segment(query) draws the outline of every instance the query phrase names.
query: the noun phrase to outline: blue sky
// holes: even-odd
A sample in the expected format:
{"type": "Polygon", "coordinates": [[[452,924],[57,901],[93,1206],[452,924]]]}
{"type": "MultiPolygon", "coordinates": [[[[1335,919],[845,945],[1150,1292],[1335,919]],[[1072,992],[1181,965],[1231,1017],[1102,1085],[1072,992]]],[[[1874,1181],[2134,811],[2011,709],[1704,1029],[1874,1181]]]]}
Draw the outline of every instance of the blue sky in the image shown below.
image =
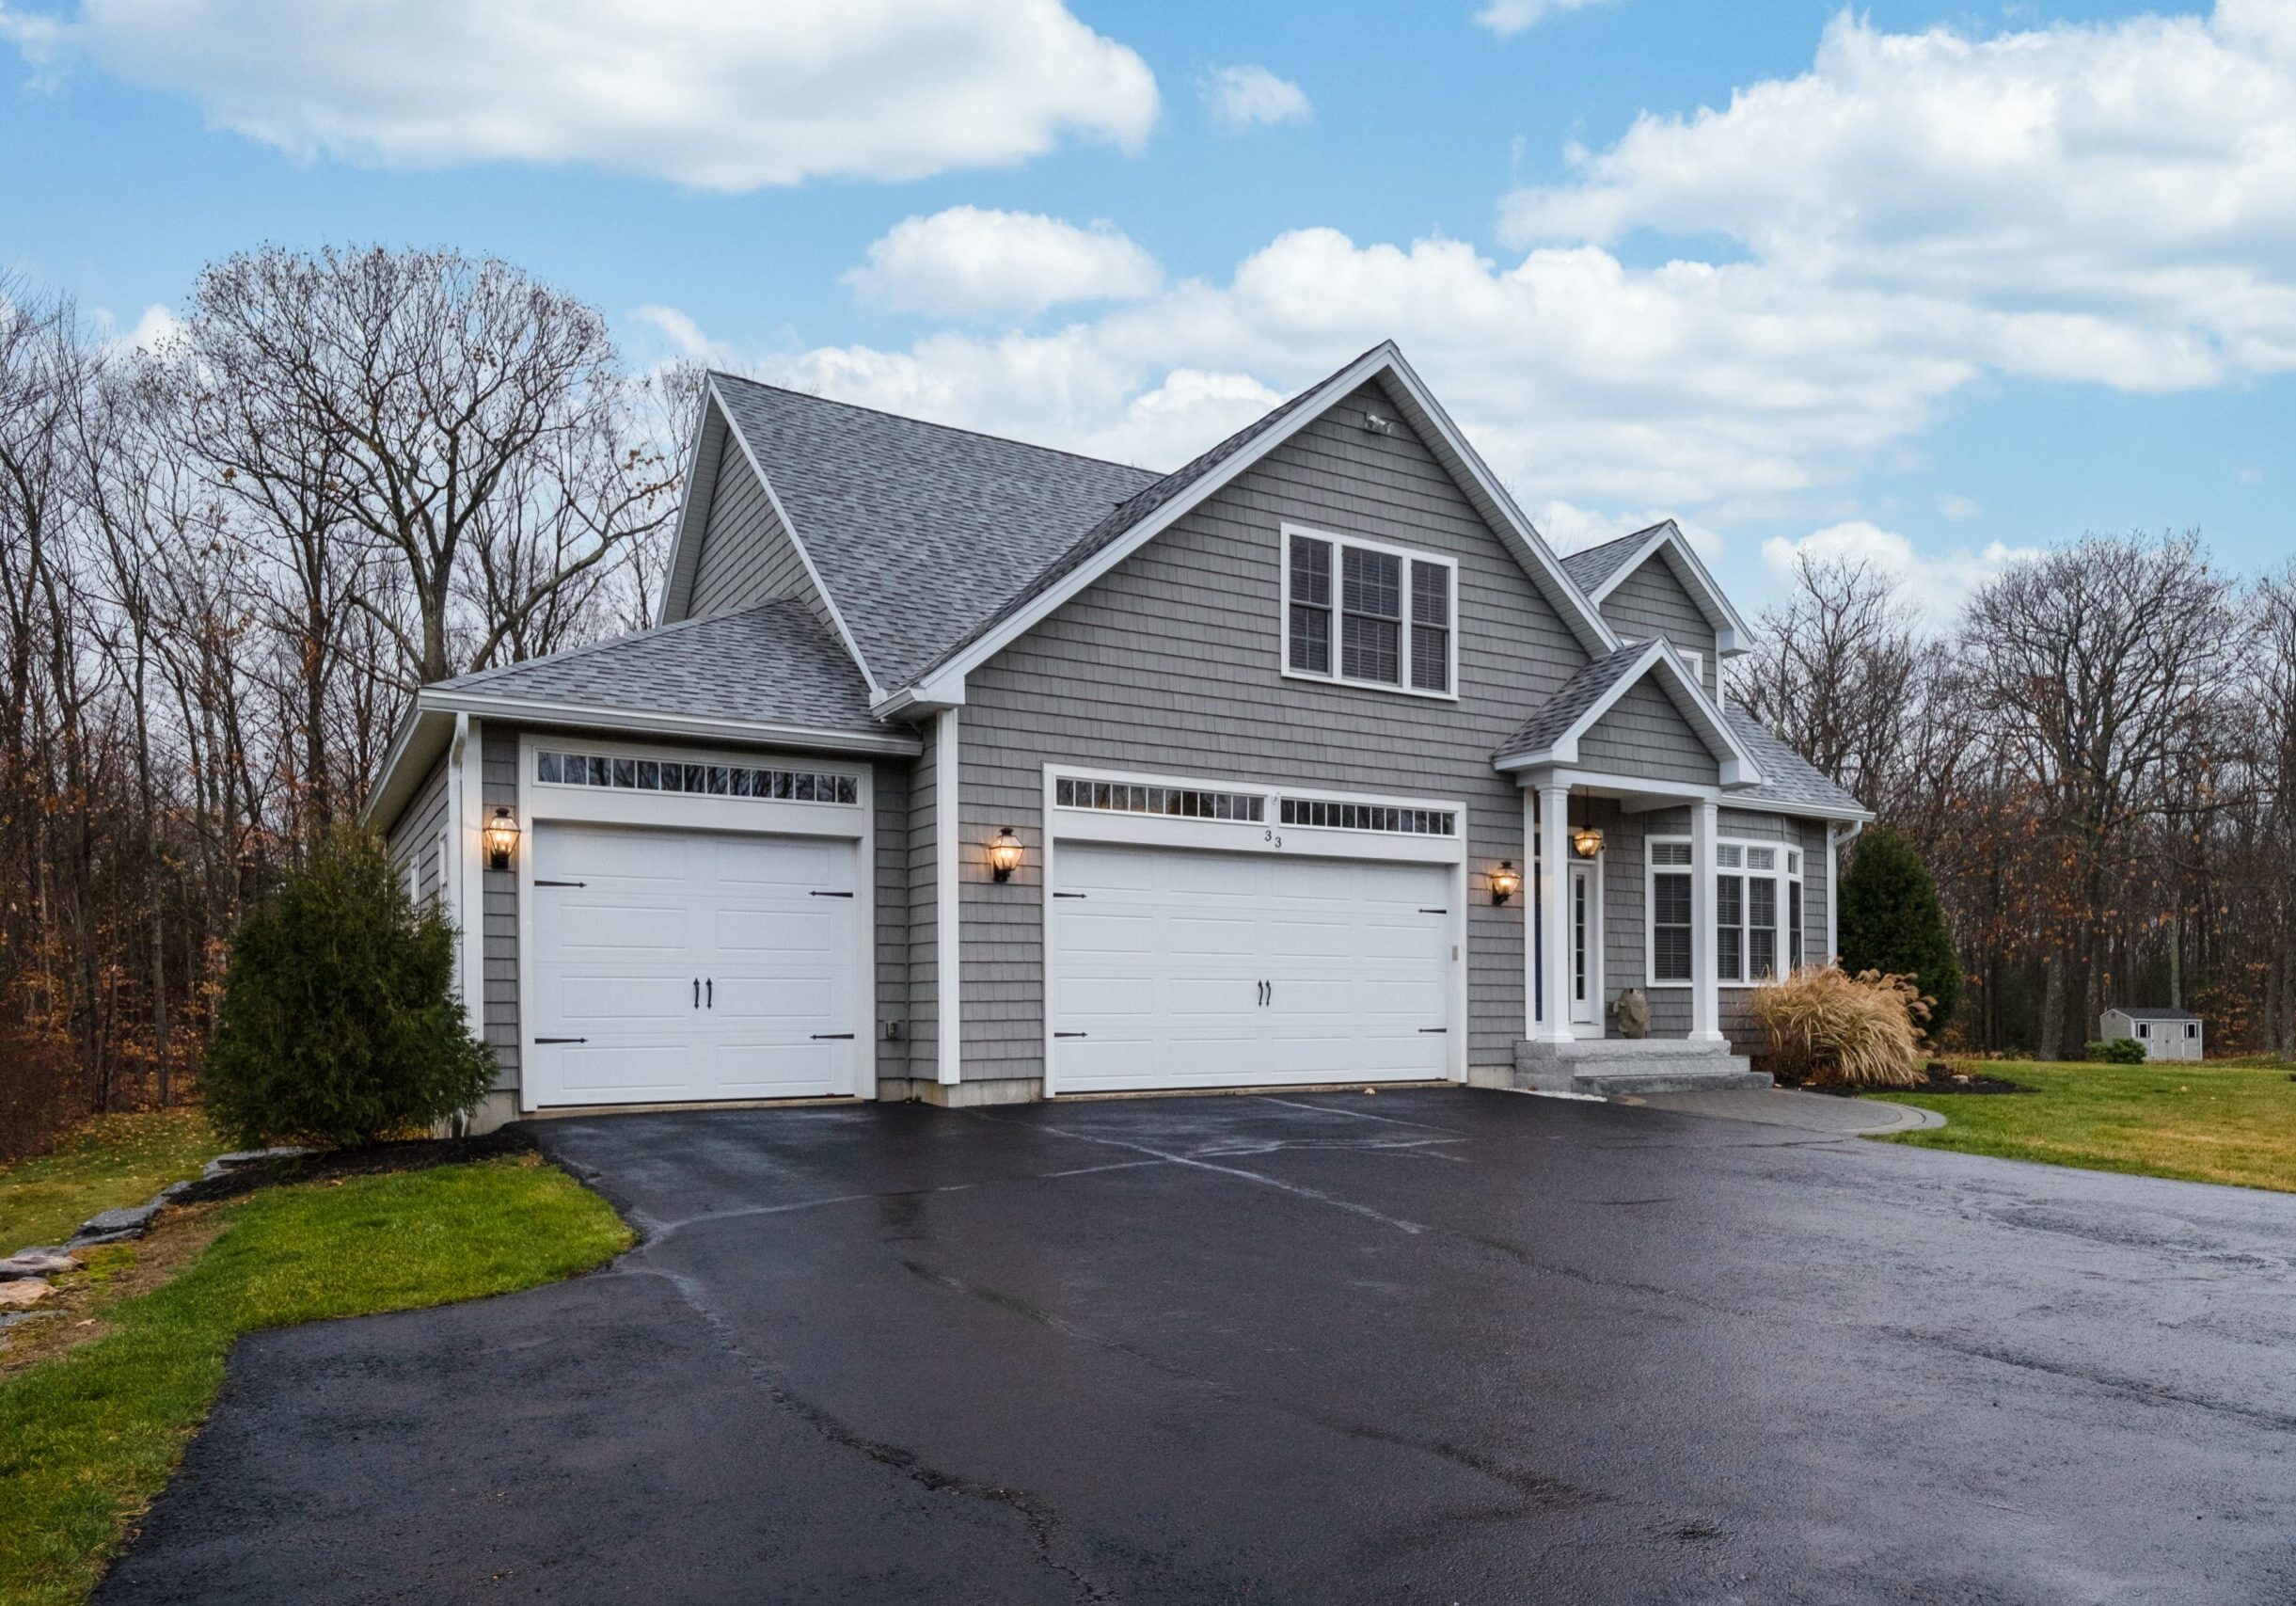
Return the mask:
{"type": "Polygon", "coordinates": [[[1432,0],[1419,4],[1124,6],[1037,0],[783,4],[734,20],[706,1],[561,0],[548,29],[438,0],[0,0],[0,265],[134,327],[182,308],[201,262],[257,242],[435,244],[498,253],[601,306],[637,362],[682,352],[868,403],[1166,467],[1379,338],[1394,335],[1559,546],[1679,516],[1740,597],[1766,601],[1797,542],[1892,564],[1934,613],[2013,553],[2099,529],[2201,526],[2229,566],[2255,571],[2296,549],[2285,491],[2296,459],[2296,26],[2292,0],[2223,0],[2213,12],[2147,15],[2127,6],[1720,5],[1686,0],[1432,0]]]}

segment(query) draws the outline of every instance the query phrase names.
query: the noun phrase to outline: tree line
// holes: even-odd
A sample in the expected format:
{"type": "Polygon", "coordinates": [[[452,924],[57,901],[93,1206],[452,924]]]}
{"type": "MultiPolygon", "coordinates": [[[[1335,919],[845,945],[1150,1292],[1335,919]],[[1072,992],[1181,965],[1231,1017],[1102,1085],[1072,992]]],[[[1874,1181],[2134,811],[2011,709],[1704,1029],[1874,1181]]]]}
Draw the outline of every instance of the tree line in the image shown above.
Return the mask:
{"type": "Polygon", "coordinates": [[[0,280],[0,840],[8,888],[0,933],[0,1135],[71,1112],[175,1099],[205,1045],[224,951],[242,911],[323,833],[362,804],[414,686],[649,623],[662,536],[675,509],[682,429],[697,383],[690,373],[629,374],[597,310],[501,262],[439,251],[261,249],[217,262],[199,277],[182,324],[150,350],[114,345],[67,298],[0,280]]]}
{"type": "MultiPolygon", "coordinates": [[[[217,262],[199,277],[180,326],[149,350],[115,345],[66,298],[0,281],[0,851],[8,868],[0,937],[0,1148],[9,1122],[176,1098],[206,1046],[224,953],[242,911],[369,791],[414,686],[642,627],[653,617],[698,375],[626,369],[597,310],[501,262],[441,250],[263,250],[217,262]]],[[[1891,577],[1869,565],[1806,563],[1732,676],[1737,697],[1923,847],[1940,882],[1970,982],[1958,1029],[1969,1046],[2075,1053],[2106,1001],[2184,1002],[2212,1016],[2212,1043],[2296,1047],[2296,565],[2244,587],[2193,537],[2085,537],[1981,587],[1948,631],[1922,631],[1891,577]]]]}
{"type": "Polygon", "coordinates": [[[1976,590],[1943,629],[1921,629],[1898,578],[1870,563],[1800,561],[1788,596],[1761,618],[1757,649],[1734,666],[1740,700],[1919,845],[1936,876],[1967,978],[1955,1040],[1977,1050],[2076,1057],[2110,1004],[2189,1008],[2208,1016],[2210,1047],[2296,1055],[2296,561],[2246,582],[2217,566],[2197,533],[2088,536],[2011,567],[1976,590]]]}

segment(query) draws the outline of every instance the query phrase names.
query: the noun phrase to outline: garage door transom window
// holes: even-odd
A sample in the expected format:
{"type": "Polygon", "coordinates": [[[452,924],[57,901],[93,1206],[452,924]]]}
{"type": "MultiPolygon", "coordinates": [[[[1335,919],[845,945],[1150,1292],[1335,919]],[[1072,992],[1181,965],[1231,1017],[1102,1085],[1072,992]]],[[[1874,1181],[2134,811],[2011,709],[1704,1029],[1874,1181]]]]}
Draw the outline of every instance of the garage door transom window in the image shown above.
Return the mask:
{"type": "Polygon", "coordinates": [[[859,806],[859,781],[854,775],[776,768],[681,762],[556,750],[535,751],[535,778],[538,783],[625,790],[816,803],[859,806]]]}

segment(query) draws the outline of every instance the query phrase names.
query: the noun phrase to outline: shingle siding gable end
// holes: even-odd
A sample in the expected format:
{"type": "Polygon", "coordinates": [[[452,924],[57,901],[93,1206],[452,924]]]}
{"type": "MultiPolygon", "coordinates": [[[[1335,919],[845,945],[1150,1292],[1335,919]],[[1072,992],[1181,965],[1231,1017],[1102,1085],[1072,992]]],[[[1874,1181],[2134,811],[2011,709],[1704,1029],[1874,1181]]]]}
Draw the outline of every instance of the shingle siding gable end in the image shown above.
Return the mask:
{"type": "Polygon", "coordinates": [[[811,578],[790,533],[745,455],[729,436],[714,484],[685,616],[699,617],[747,608],[762,601],[784,598],[801,600],[826,628],[835,629],[829,609],[811,578]]]}

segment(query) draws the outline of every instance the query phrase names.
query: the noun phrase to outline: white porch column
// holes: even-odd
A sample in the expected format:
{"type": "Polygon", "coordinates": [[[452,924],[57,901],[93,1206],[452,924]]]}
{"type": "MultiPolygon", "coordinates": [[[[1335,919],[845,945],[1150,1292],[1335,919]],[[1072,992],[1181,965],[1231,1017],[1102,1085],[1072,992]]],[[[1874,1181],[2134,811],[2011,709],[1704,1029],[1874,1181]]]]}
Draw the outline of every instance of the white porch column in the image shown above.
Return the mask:
{"type": "Polygon", "coordinates": [[[1567,786],[1544,785],[1538,788],[1538,902],[1542,930],[1544,1017],[1532,1035],[1539,1041],[1566,1043],[1574,1038],[1570,1020],[1571,926],[1569,912],[1570,859],[1567,821],[1567,786]]]}
{"type": "Polygon", "coordinates": [[[1719,1029],[1716,947],[1716,855],[1718,805],[1710,800],[1692,804],[1692,1018],[1689,1041],[1718,1043],[1725,1040],[1719,1029]]]}

